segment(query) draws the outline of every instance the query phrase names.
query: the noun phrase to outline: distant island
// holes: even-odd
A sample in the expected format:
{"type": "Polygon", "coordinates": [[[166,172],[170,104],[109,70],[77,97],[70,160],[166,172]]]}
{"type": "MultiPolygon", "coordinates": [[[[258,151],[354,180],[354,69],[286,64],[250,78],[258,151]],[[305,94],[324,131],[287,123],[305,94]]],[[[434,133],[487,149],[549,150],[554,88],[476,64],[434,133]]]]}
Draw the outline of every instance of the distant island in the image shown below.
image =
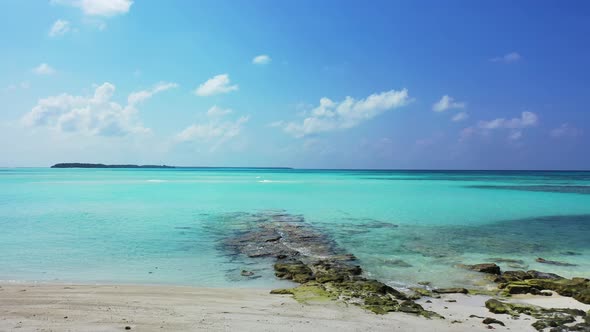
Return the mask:
{"type": "Polygon", "coordinates": [[[53,168],[176,168],[172,166],[162,165],[135,165],[131,164],[111,165],[102,164],[86,163],[59,163],[50,167],[53,168]]]}
{"type": "Polygon", "coordinates": [[[53,168],[135,168],[147,168],[170,169],[178,169],[180,168],[185,169],[189,168],[208,169],[258,169],[262,170],[269,169],[288,170],[294,168],[286,167],[218,167],[196,166],[179,166],[157,165],[146,165],[124,164],[116,164],[112,165],[97,163],[58,163],[50,167],[53,168]]]}

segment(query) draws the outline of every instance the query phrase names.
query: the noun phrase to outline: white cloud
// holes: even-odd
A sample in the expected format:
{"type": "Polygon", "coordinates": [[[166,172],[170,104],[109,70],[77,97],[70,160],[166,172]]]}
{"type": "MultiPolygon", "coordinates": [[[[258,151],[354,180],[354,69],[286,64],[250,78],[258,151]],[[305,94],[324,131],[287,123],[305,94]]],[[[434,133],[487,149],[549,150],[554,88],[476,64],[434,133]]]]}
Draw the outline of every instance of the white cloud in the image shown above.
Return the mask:
{"type": "Polygon", "coordinates": [[[47,97],[39,100],[32,110],[22,117],[21,122],[28,127],[48,127],[60,132],[78,133],[89,136],[120,136],[137,133],[149,133],[149,129],[144,127],[138,118],[139,110],[135,107],[138,102],[145,100],[155,93],[166,90],[154,88],[147,95],[140,92],[134,92],[129,96],[127,105],[123,106],[111,100],[115,92],[115,85],[106,82],[96,88],[93,96],[75,96],[64,93],[60,95],[47,97]]]}
{"type": "Polygon", "coordinates": [[[32,69],[35,74],[42,75],[52,75],[56,73],[56,70],[46,63],[41,63],[40,65],[32,69]]]}
{"type": "Polygon", "coordinates": [[[249,120],[249,116],[242,116],[234,121],[220,119],[225,115],[229,114],[231,110],[224,109],[214,106],[207,111],[208,120],[201,123],[196,123],[189,126],[176,135],[176,140],[179,142],[191,142],[206,143],[210,144],[210,151],[214,151],[221,145],[239,135],[244,124],[249,120]]]}
{"type": "Polygon", "coordinates": [[[450,109],[460,109],[465,108],[466,105],[465,102],[457,102],[451,97],[447,95],[443,95],[441,99],[432,106],[432,110],[436,112],[443,112],[450,109]]]}
{"type": "Polygon", "coordinates": [[[508,139],[513,140],[519,140],[523,135],[523,130],[530,127],[536,126],[538,123],[538,116],[532,112],[525,111],[521,113],[521,117],[509,119],[502,118],[498,118],[488,121],[479,121],[476,127],[468,127],[463,129],[460,135],[461,140],[464,140],[478,133],[484,136],[488,135],[491,131],[498,130],[508,130],[509,132],[508,139]]]}
{"type": "Polygon", "coordinates": [[[538,122],[538,118],[536,114],[532,112],[526,111],[521,113],[521,117],[517,118],[509,119],[499,118],[489,121],[481,121],[477,124],[479,128],[491,130],[492,129],[499,129],[503,128],[508,129],[519,129],[528,127],[536,125],[538,122]]]}
{"type": "Polygon", "coordinates": [[[155,94],[170,89],[175,88],[179,85],[175,83],[162,82],[157,84],[151,89],[134,92],[129,95],[127,100],[129,105],[135,105],[140,103],[145,100],[151,98],[155,94]]]}
{"type": "Polygon", "coordinates": [[[464,112],[459,112],[452,117],[452,121],[455,122],[459,122],[465,120],[469,117],[468,113],[464,112]]]}
{"type": "Polygon", "coordinates": [[[567,123],[562,123],[559,127],[555,128],[550,131],[550,135],[555,138],[568,137],[576,137],[582,135],[582,131],[579,129],[574,127],[567,123]]]}
{"type": "Polygon", "coordinates": [[[299,138],[312,134],[320,133],[351,128],[380,114],[388,110],[397,108],[406,105],[410,100],[407,89],[404,89],[399,91],[393,90],[377,94],[373,94],[364,99],[356,100],[351,97],[346,97],[342,102],[335,102],[325,97],[320,99],[320,105],[313,109],[303,121],[302,123],[290,122],[283,124],[283,130],[287,133],[299,138]]]}
{"type": "Polygon", "coordinates": [[[230,80],[228,74],[221,74],[213,77],[209,79],[198,87],[195,91],[195,94],[202,96],[209,96],[217,94],[226,93],[233,91],[238,90],[238,85],[230,85],[230,80]]]}
{"type": "Polygon", "coordinates": [[[55,21],[51,28],[49,32],[49,36],[52,37],[62,36],[63,35],[70,31],[70,22],[66,20],[57,19],[59,20],[55,21]]]}
{"type": "Polygon", "coordinates": [[[522,57],[519,53],[515,52],[511,52],[502,56],[490,59],[490,61],[494,62],[498,62],[508,64],[516,62],[522,59],[522,57]]]}
{"type": "Polygon", "coordinates": [[[207,116],[211,118],[215,118],[222,117],[229,114],[233,112],[231,109],[226,109],[213,105],[207,112],[207,116]]]}
{"type": "Polygon", "coordinates": [[[132,5],[133,4],[133,0],[52,0],[51,2],[55,4],[74,6],[81,9],[85,15],[92,16],[103,16],[108,17],[127,13],[132,5]]]}
{"type": "Polygon", "coordinates": [[[252,63],[254,64],[261,65],[269,64],[272,60],[269,55],[264,54],[256,56],[252,59],[252,63]]]}

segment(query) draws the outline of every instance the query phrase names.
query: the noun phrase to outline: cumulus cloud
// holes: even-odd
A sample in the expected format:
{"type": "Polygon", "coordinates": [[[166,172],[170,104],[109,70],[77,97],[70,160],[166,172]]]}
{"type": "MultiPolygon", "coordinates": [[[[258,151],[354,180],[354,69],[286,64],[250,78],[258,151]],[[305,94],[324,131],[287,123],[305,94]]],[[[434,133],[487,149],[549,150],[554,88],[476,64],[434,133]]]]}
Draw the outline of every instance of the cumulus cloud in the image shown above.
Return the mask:
{"type": "Polygon", "coordinates": [[[432,110],[436,112],[443,112],[450,109],[460,109],[465,108],[466,105],[465,102],[458,102],[454,100],[455,99],[447,95],[443,95],[441,99],[432,106],[432,110]]]}
{"type": "Polygon", "coordinates": [[[151,98],[155,94],[170,89],[175,88],[179,85],[175,83],[162,82],[155,85],[152,89],[139,91],[131,93],[128,97],[128,105],[135,105],[145,100],[151,98]]]}
{"type": "Polygon", "coordinates": [[[66,20],[59,19],[54,22],[54,23],[50,29],[49,34],[50,37],[56,37],[61,36],[65,34],[70,31],[70,22],[66,20]]]}
{"type": "Polygon", "coordinates": [[[511,52],[502,56],[492,58],[490,61],[495,62],[503,63],[507,64],[514,63],[522,59],[522,57],[519,53],[515,52],[511,52]]]}
{"type": "Polygon", "coordinates": [[[230,85],[230,79],[228,74],[221,74],[213,77],[209,79],[205,82],[199,85],[199,87],[195,90],[195,94],[202,96],[209,96],[217,94],[227,93],[233,91],[238,90],[238,85],[230,85]]]}
{"type": "Polygon", "coordinates": [[[532,112],[524,111],[526,112],[522,112],[520,117],[511,119],[499,118],[489,121],[481,121],[478,123],[478,127],[484,129],[499,129],[503,128],[510,129],[519,129],[528,127],[536,125],[538,122],[538,118],[536,114],[532,112]]]}
{"type": "Polygon", "coordinates": [[[491,131],[502,130],[508,130],[509,132],[508,139],[513,140],[519,140],[523,135],[523,130],[530,127],[536,126],[538,123],[538,116],[532,112],[525,111],[521,113],[520,117],[510,119],[498,118],[487,121],[479,121],[477,125],[463,129],[460,135],[461,139],[463,140],[472,136],[477,133],[484,135],[488,135],[491,131]]]}
{"type": "Polygon", "coordinates": [[[133,3],[133,0],[52,0],[51,2],[55,4],[67,5],[80,8],[85,15],[92,16],[98,16],[109,17],[127,13],[130,9],[133,3]]]}
{"type": "Polygon", "coordinates": [[[272,60],[271,57],[265,54],[260,55],[256,56],[252,59],[252,63],[254,64],[261,65],[269,64],[272,60]]]}
{"type": "Polygon", "coordinates": [[[152,89],[145,94],[141,91],[132,93],[128,98],[128,103],[125,107],[111,100],[115,92],[115,85],[106,82],[96,88],[92,96],[76,96],[65,94],[40,99],[30,112],[24,115],[21,120],[22,124],[28,127],[48,127],[61,132],[78,133],[90,136],[120,136],[138,133],[146,133],[151,131],[142,125],[138,117],[138,111],[136,104],[165,89],[152,89]],[[133,98],[131,96],[143,96],[133,98]]]}
{"type": "Polygon", "coordinates": [[[393,90],[371,95],[364,99],[356,100],[351,97],[346,97],[342,102],[336,102],[325,97],[320,99],[320,104],[310,112],[306,118],[301,122],[288,122],[283,124],[283,130],[287,133],[299,138],[309,135],[324,132],[347,129],[354,127],[363,122],[369,120],[385,111],[401,107],[410,102],[407,88],[399,91],[393,90]]]}
{"type": "Polygon", "coordinates": [[[454,122],[458,122],[466,120],[469,116],[468,113],[464,112],[459,112],[452,117],[452,121],[454,122]]]}
{"type": "Polygon", "coordinates": [[[579,129],[574,127],[567,123],[562,123],[559,127],[555,128],[550,131],[550,135],[555,138],[568,137],[576,137],[582,135],[582,131],[579,129]]]}
{"type": "Polygon", "coordinates": [[[196,123],[189,126],[176,135],[176,140],[179,142],[188,142],[205,143],[210,144],[210,150],[213,151],[223,144],[239,135],[245,123],[249,120],[249,116],[242,116],[235,120],[229,120],[223,119],[224,116],[231,113],[232,111],[228,109],[224,109],[214,106],[207,111],[207,120],[200,123],[196,123]]]}
{"type": "Polygon", "coordinates": [[[56,73],[56,70],[52,67],[46,63],[41,63],[40,65],[32,69],[34,70],[32,70],[35,74],[42,75],[52,75],[56,73]]]}
{"type": "Polygon", "coordinates": [[[224,116],[233,112],[231,109],[226,109],[213,105],[207,112],[207,116],[211,118],[223,117],[224,116]]]}

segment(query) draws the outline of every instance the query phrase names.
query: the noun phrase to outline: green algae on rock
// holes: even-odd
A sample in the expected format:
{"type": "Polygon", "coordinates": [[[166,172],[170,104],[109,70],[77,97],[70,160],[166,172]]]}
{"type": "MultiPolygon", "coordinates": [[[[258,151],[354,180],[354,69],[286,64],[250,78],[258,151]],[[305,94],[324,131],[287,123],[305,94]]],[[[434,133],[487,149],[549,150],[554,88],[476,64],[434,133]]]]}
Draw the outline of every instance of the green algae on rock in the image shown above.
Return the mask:
{"type": "Polygon", "coordinates": [[[546,295],[541,291],[546,290],[554,291],[560,295],[573,298],[585,304],[590,304],[590,280],[585,278],[575,278],[569,279],[558,276],[554,274],[538,272],[539,271],[505,271],[497,281],[499,283],[498,288],[502,289],[505,295],[516,294],[524,294],[528,293],[538,295],[546,295]]]}
{"type": "Polygon", "coordinates": [[[302,216],[291,215],[283,212],[266,212],[252,215],[248,222],[240,227],[233,236],[226,238],[222,245],[235,253],[253,257],[273,257],[277,260],[274,264],[275,276],[298,283],[298,286],[290,289],[277,289],[270,292],[274,294],[290,294],[299,302],[335,300],[360,306],[377,314],[384,314],[388,312],[406,312],[430,318],[443,318],[436,313],[426,310],[405,294],[379,281],[362,277],[362,269],[357,263],[355,256],[342,250],[331,238],[305,222],[302,216]]]}
{"type": "Polygon", "coordinates": [[[532,305],[504,302],[494,299],[486,300],[485,306],[490,312],[498,314],[506,314],[514,317],[518,317],[522,314],[528,315],[538,320],[531,325],[536,329],[540,331],[548,327],[559,328],[559,331],[577,331],[575,330],[570,330],[566,324],[575,322],[577,317],[583,318],[585,319],[584,323],[578,324],[580,328],[590,329],[590,325],[588,319],[588,314],[582,310],[565,308],[554,308],[548,309],[532,305]]]}

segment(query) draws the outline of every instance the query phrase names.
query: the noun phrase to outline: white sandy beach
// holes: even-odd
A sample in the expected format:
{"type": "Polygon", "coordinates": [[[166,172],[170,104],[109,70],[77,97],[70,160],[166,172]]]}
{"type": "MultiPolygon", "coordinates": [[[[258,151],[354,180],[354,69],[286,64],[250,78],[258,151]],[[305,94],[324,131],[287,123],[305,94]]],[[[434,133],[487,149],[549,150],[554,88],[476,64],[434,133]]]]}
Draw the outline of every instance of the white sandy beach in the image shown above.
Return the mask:
{"type": "MultiPolygon", "coordinates": [[[[167,286],[109,285],[17,284],[2,284],[0,290],[0,331],[123,331],[128,327],[133,331],[193,331],[197,330],[220,331],[385,331],[488,331],[488,327],[481,322],[482,318],[469,318],[471,314],[486,317],[494,317],[504,322],[507,326],[492,325],[496,330],[535,331],[530,325],[533,321],[524,318],[513,320],[504,315],[490,314],[483,305],[487,297],[455,294],[438,299],[430,299],[433,303],[425,303],[426,299],[418,301],[426,308],[442,314],[446,319],[427,319],[403,313],[392,313],[385,315],[376,315],[356,307],[331,302],[325,303],[301,304],[286,295],[270,295],[269,290],[247,289],[222,289],[167,286]]],[[[566,306],[589,310],[590,306],[581,304],[572,299],[560,297],[528,297],[513,299],[547,307],[566,306]]]]}

